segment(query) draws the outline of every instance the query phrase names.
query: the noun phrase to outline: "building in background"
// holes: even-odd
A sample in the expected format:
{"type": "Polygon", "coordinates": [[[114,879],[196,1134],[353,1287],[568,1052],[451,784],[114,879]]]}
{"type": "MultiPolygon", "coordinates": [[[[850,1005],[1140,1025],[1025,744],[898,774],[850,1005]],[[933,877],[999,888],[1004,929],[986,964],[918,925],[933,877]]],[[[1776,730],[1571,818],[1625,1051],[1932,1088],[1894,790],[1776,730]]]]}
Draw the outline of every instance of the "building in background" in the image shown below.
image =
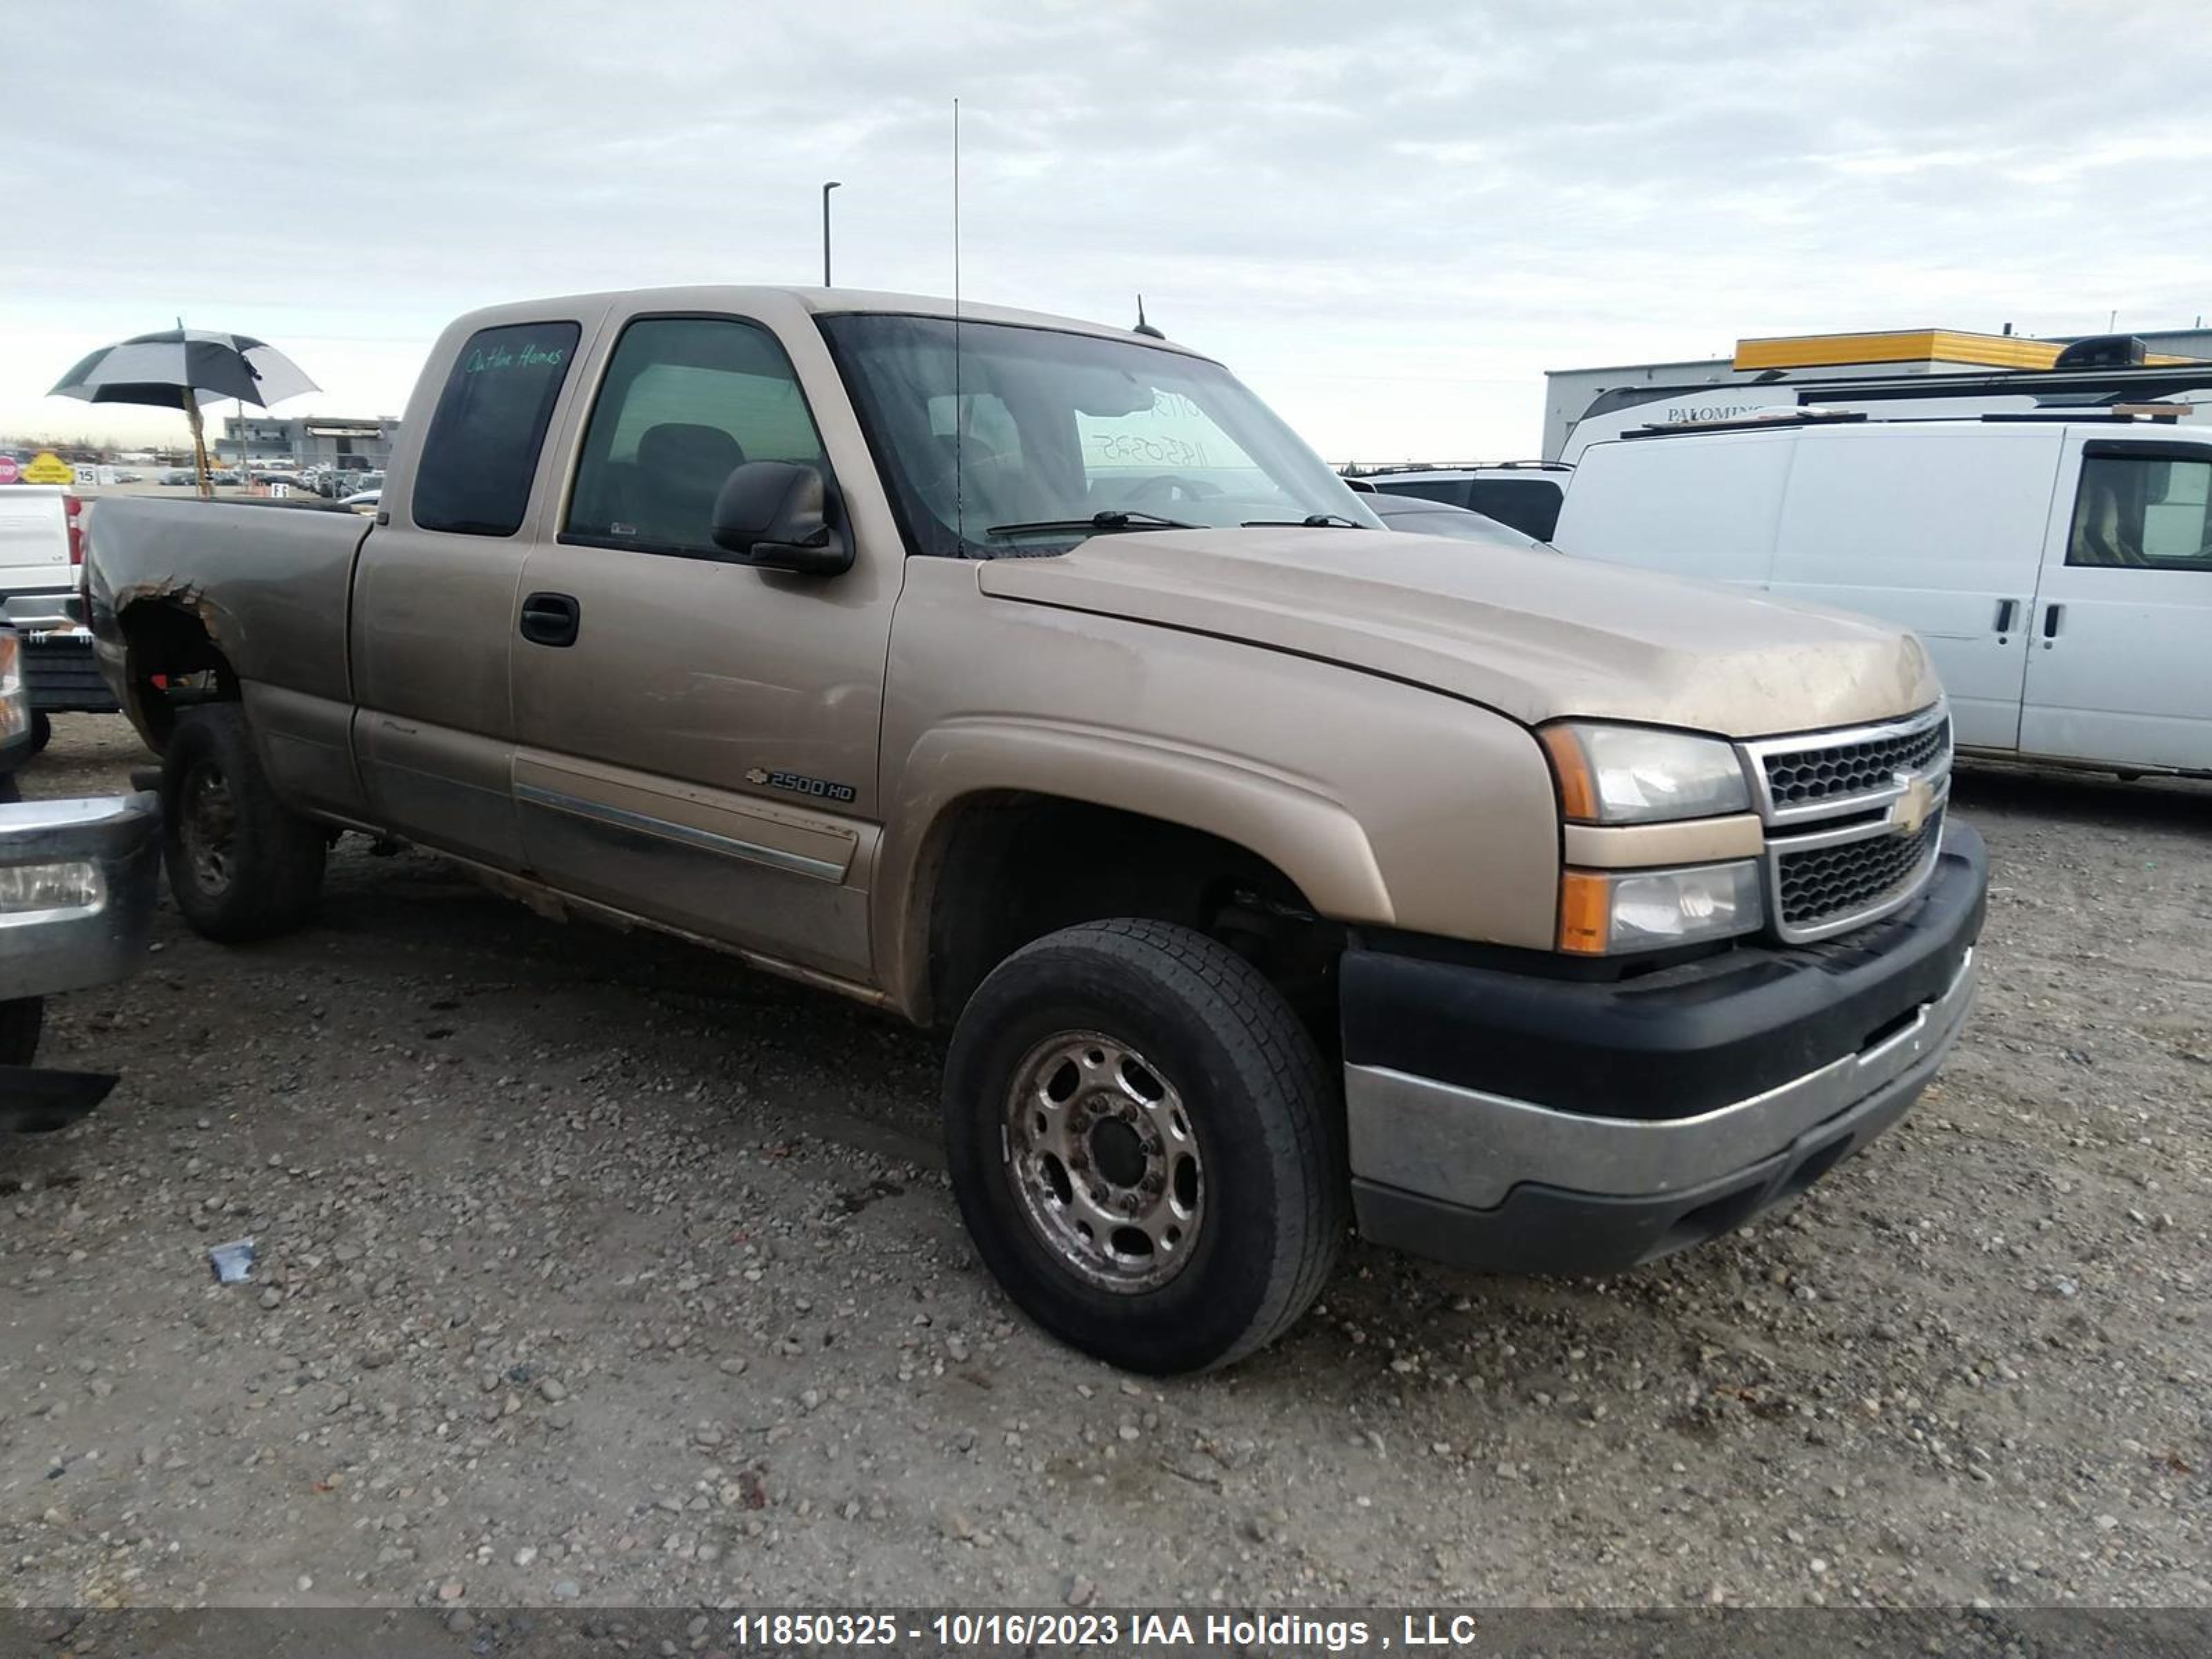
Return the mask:
{"type": "Polygon", "coordinates": [[[212,447],[222,465],[251,465],[337,467],[343,470],[374,471],[386,466],[401,424],[398,417],[279,416],[260,415],[224,417],[222,430],[212,447]]]}
{"type": "MultiPolygon", "coordinates": [[[[1654,422],[1749,417],[1774,408],[1792,406],[1841,382],[1891,382],[1881,394],[1891,402],[1911,396],[1911,378],[1966,376],[2002,404],[2033,402],[2036,388],[2023,386],[2008,392],[2002,383],[2012,375],[2056,371],[2062,350],[2082,337],[2035,338],[1933,329],[1740,340],[1733,357],[1548,372],[1541,455],[1546,460],[1572,459],[1585,443],[1654,422]]],[[[2142,343],[2142,368],[2179,368],[2212,357],[2212,329],[2194,328],[2134,335],[2142,343]]],[[[2189,391],[2181,374],[2169,386],[2154,375],[2142,374],[2146,395],[2169,397],[2189,391]]],[[[2207,375],[2204,403],[2212,410],[2212,375],[2207,375]]],[[[1951,391],[1964,395],[1969,388],[1963,381],[1951,391]]]]}

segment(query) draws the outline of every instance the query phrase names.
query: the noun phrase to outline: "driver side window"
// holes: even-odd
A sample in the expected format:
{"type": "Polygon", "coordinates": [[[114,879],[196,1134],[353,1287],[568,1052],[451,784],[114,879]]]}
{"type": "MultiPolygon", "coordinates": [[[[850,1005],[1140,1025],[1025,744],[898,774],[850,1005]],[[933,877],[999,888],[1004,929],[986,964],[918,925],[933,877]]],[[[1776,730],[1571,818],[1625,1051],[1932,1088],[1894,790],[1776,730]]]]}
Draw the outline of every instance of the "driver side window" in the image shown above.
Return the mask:
{"type": "Polygon", "coordinates": [[[821,441],[793,369],[774,336],[756,325],[729,319],[643,318],[630,323],[617,345],[586,429],[563,540],[651,551],[714,554],[710,522],[714,501],[732,471],[746,461],[781,460],[827,469],[821,441]]]}
{"type": "Polygon", "coordinates": [[[2169,454],[2100,454],[2091,451],[2083,462],[2067,556],[2069,565],[2212,571],[2212,451],[2203,460],[2169,454]]]}

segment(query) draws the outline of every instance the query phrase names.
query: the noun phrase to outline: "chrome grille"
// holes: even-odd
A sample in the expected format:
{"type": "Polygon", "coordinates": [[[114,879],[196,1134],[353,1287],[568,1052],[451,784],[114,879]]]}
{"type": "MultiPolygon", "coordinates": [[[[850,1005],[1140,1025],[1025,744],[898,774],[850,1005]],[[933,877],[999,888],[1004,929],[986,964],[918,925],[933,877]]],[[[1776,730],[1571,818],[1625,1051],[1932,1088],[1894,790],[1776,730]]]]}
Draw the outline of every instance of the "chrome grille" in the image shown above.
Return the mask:
{"type": "Polygon", "coordinates": [[[1932,865],[1942,838],[1943,815],[1941,810],[1930,815],[1917,832],[1882,834],[1802,851],[1780,850],[1776,857],[1774,882],[1780,923],[1785,935],[1803,934],[1844,918],[1855,920],[1915,890],[1932,865]]]}
{"type": "Polygon", "coordinates": [[[1831,937],[1889,915],[1911,901],[1932,874],[1938,856],[1953,758],[1948,710],[1941,703],[1897,721],[1749,742],[1741,748],[1766,831],[1765,882],[1769,925],[1784,941],[1799,943],[1831,937]]]}
{"type": "Polygon", "coordinates": [[[1761,760],[1770,798],[1778,807],[1830,801],[1883,790],[1898,772],[1932,774],[1948,763],[1951,732],[1947,717],[1939,716],[1931,723],[1872,733],[1857,740],[1762,754],[1761,760]]]}

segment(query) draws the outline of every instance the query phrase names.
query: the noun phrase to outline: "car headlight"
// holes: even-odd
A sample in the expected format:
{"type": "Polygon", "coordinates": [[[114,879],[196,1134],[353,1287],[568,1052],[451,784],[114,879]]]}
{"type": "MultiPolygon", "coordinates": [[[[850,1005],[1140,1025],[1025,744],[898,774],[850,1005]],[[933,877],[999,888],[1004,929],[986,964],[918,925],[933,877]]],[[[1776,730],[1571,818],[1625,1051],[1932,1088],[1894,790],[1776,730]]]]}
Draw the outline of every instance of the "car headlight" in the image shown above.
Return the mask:
{"type": "Polygon", "coordinates": [[[1687,819],[1748,811],[1752,803],[1743,769],[1732,745],[1718,739],[1660,729],[1568,721],[1546,727],[1540,733],[1559,785],[1565,815],[1570,821],[1595,824],[1631,824],[1687,819]]]}
{"type": "Polygon", "coordinates": [[[83,860],[0,866],[0,918],[17,915],[96,908],[106,897],[106,884],[99,866],[83,860]]]}
{"type": "Polygon", "coordinates": [[[1666,870],[1565,871],[1561,881],[1558,948],[1565,952],[1596,955],[1654,951],[1754,932],[1765,924],[1759,863],[1746,860],[1666,870]]]}

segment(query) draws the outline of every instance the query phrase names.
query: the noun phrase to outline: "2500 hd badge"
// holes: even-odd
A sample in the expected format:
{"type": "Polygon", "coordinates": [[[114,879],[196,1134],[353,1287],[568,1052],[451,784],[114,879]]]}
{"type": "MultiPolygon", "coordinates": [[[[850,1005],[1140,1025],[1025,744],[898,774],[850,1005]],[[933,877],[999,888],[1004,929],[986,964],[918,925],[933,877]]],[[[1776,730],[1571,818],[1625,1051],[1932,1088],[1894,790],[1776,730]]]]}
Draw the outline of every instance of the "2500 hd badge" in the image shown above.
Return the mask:
{"type": "Polygon", "coordinates": [[[746,781],[754,784],[839,803],[850,803],[856,798],[854,786],[793,773],[755,767],[746,771],[746,781]]]}

